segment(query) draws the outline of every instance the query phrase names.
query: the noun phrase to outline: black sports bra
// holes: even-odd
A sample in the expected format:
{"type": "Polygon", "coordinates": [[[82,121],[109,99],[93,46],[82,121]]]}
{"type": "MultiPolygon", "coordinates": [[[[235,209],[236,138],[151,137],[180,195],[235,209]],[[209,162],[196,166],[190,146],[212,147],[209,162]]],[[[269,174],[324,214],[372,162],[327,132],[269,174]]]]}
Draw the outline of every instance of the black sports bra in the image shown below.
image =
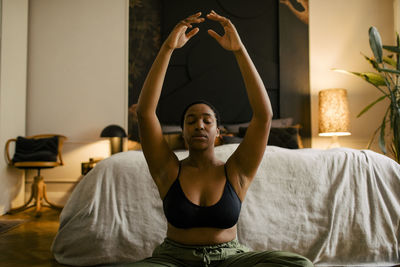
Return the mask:
{"type": "Polygon", "coordinates": [[[237,223],[241,208],[241,201],[230,182],[227,175],[226,166],[224,166],[226,182],[221,199],[215,204],[211,206],[200,206],[193,203],[186,197],[182,189],[179,181],[179,177],[181,169],[181,164],[179,164],[179,168],[178,175],[174,182],[171,186],[163,200],[164,213],[169,223],[177,228],[183,228],[206,227],[225,229],[231,228],[237,223]]]}

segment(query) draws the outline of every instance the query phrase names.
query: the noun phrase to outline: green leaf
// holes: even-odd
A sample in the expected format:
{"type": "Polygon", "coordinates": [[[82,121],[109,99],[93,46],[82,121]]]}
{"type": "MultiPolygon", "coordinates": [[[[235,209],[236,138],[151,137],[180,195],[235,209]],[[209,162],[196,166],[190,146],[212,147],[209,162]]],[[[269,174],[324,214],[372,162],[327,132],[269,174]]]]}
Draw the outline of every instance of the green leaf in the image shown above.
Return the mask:
{"type": "Polygon", "coordinates": [[[340,69],[331,69],[334,71],[356,76],[360,77],[370,83],[376,86],[386,86],[385,78],[381,75],[376,73],[368,72],[358,73],[360,72],[352,72],[340,69]]]}
{"type": "Polygon", "coordinates": [[[367,61],[371,64],[374,69],[378,71],[379,67],[378,63],[372,58],[369,57],[363,54],[362,54],[367,61]]]}
{"type": "MultiPolygon", "coordinates": [[[[397,60],[397,68],[395,69],[400,70],[400,54],[397,54],[396,58],[397,60]]],[[[400,50],[400,40],[399,33],[395,34],[397,35],[396,42],[397,40],[397,46],[400,50]]]]}
{"type": "Polygon", "coordinates": [[[376,86],[382,86],[386,85],[385,78],[379,74],[367,72],[363,72],[365,73],[360,73],[360,77],[361,77],[368,82],[376,86]]]}
{"type": "MultiPolygon", "coordinates": [[[[394,94],[395,96],[396,94],[400,95],[399,88],[400,90],[400,86],[399,85],[395,85],[392,90],[392,91],[394,94]]],[[[400,104],[400,98],[397,99],[398,105],[400,104]]]]}
{"type": "Polygon", "coordinates": [[[389,73],[400,74],[400,71],[398,70],[383,68],[379,68],[379,71],[388,72],[389,73]]]}
{"type": "Polygon", "coordinates": [[[369,41],[371,49],[373,52],[375,58],[378,63],[382,63],[382,43],[380,35],[378,31],[375,27],[370,27],[369,32],[369,41]]]}
{"type": "Polygon", "coordinates": [[[368,105],[357,115],[357,119],[358,118],[371,108],[373,106],[381,101],[387,97],[386,95],[380,97],[379,98],[368,105]]]}
{"type": "Polygon", "coordinates": [[[397,47],[400,47],[400,37],[398,32],[396,32],[396,35],[397,47]]]}
{"type": "Polygon", "coordinates": [[[397,66],[397,64],[395,60],[394,60],[390,57],[384,57],[383,60],[384,62],[394,67],[395,69],[397,66]]]}
{"type": "Polygon", "coordinates": [[[398,53],[400,53],[400,48],[396,46],[391,46],[383,45],[383,49],[387,50],[391,52],[398,53]]]}
{"type": "Polygon", "coordinates": [[[382,152],[385,154],[387,153],[385,143],[385,138],[384,140],[385,134],[386,118],[387,114],[388,113],[386,113],[383,119],[382,126],[381,124],[380,130],[381,128],[379,139],[379,146],[382,152]]]}

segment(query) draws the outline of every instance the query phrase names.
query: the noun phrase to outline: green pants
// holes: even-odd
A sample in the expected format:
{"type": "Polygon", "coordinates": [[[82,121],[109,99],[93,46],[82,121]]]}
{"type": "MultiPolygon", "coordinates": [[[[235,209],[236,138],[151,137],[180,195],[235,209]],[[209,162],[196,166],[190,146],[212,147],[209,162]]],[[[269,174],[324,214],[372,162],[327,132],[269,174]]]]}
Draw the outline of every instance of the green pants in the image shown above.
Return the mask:
{"type": "Polygon", "coordinates": [[[236,240],[217,245],[207,246],[190,246],[177,243],[166,238],[165,241],[155,249],[152,256],[141,261],[123,265],[124,266],[147,267],[165,266],[172,267],[184,267],[211,266],[228,267],[236,266],[240,267],[255,266],[262,266],[281,267],[285,266],[310,267],[314,265],[306,258],[296,254],[288,252],[276,251],[252,252],[246,247],[242,245],[236,240]]]}

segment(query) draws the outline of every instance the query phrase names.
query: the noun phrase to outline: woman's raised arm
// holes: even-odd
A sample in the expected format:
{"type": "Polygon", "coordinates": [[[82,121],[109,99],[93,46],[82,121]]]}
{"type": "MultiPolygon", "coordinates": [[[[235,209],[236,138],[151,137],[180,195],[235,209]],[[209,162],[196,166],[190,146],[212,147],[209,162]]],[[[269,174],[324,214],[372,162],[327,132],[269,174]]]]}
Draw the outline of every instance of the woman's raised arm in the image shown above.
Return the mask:
{"type": "Polygon", "coordinates": [[[157,185],[160,185],[160,179],[168,174],[168,170],[173,169],[170,165],[178,165],[178,160],[167,144],[163,137],[161,126],[156,114],[156,109],[160,96],[168,65],[172,54],[175,49],[183,47],[189,39],[193,37],[200,30],[197,28],[192,28],[192,23],[199,23],[204,21],[204,18],[200,18],[201,13],[199,12],[181,21],[177,24],[163,44],[147,76],[140,94],[137,108],[137,112],[139,125],[140,138],[144,155],[148,164],[150,172],[157,185]],[[187,34],[186,31],[188,28],[191,29],[187,34]]]}
{"type": "Polygon", "coordinates": [[[251,121],[247,129],[245,137],[237,149],[228,160],[228,167],[237,174],[241,180],[240,185],[249,184],[255,175],[264,153],[267,143],[272,117],[273,116],[271,104],[262,80],[253,63],[234,26],[230,20],[217,14],[213,11],[206,16],[209,19],[220,22],[224,29],[225,33],[222,37],[212,30],[207,31],[225,49],[233,52],[235,56],[241,72],[245,85],[248,97],[253,113],[251,121]]]}

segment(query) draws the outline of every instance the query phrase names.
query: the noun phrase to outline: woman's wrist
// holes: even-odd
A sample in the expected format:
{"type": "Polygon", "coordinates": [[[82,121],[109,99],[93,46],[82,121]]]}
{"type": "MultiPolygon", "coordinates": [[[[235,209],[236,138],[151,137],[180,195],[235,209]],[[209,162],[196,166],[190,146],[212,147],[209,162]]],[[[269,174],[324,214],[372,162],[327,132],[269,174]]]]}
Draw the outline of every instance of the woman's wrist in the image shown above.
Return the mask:
{"type": "Polygon", "coordinates": [[[242,44],[238,50],[232,51],[233,52],[235,56],[242,56],[246,54],[247,53],[246,49],[243,44],[242,44]]]}
{"type": "Polygon", "coordinates": [[[174,49],[175,48],[172,48],[165,43],[163,43],[160,49],[160,53],[171,54],[173,53],[174,49]]]}

